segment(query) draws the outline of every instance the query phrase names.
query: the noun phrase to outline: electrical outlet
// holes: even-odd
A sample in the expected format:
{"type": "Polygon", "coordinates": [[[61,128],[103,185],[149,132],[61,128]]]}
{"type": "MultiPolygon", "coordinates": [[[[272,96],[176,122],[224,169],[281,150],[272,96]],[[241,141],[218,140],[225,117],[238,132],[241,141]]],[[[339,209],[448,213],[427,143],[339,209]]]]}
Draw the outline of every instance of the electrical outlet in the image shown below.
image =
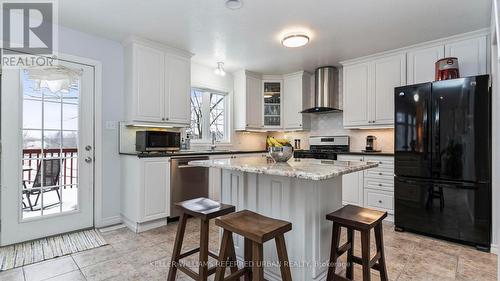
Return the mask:
{"type": "Polygon", "coordinates": [[[105,129],[108,130],[116,130],[117,126],[115,122],[113,121],[106,121],[105,124],[105,129]]]}

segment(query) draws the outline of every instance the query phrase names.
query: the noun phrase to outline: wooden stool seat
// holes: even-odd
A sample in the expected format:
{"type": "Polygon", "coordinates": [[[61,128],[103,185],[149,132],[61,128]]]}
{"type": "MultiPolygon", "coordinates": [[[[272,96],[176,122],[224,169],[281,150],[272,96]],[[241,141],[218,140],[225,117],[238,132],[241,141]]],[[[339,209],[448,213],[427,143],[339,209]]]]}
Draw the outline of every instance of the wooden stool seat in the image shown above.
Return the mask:
{"type": "Polygon", "coordinates": [[[215,224],[225,229],[258,243],[263,243],[274,238],[279,235],[289,231],[292,229],[292,223],[267,217],[248,210],[244,210],[239,212],[233,213],[219,218],[215,220],[215,224]]]}
{"type": "Polygon", "coordinates": [[[371,277],[370,269],[372,268],[379,271],[381,281],[388,281],[383,242],[382,220],[387,217],[387,213],[379,211],[351,205],[347,205],[342,208],[332,213],[326,215],[327,220],[333,221],[331,252],[327,277],[327,281],[342,280],[352,280],[353,276],[353,262],[362,265],[363,271],[363,281],[370,281],[371,277]],[[347,251],[347,258],[346,277],[339,276],[335,272],[335,266],[339,257],[345,253],[347,251]],[[361,258],[354,256],[354,230],[361,231],[361,240],[362,256],[361,258]],[[376,247],[377,251],[373,258],[370,254],[370,237],[371,229],[375,230],[376,247]],[[340,237],[340,230],[341,226],[347,228],[347,242],[343,245],[339,247],[340,237]]]}
{"type": "Polygon", "coordinates": [[[229,214],[221,217],[215,220],[215,224],[224,229],[218,265],[214,281],[237,280],[243,275],[245,281],[264,281],[263,260],[263,243],[275,238],[282,279],[284,281],[291,281],[291,274],[285,242],[284,233],[292,230],[292,224],[285,221],[271,218],[246,210],[229,214]],[[235,252],[233,240],[233,232],[244,237],[244,258],[245,266],[241,269],[224,278],[224,274],[226,266],[224,263],[229,256],[227,255],[235,252]]]}
{"type": "MultiPolygon", "coordinates": [[[[208,268],[208,255],[218,260],[220,255],[209,251],[209,220],[235,211],[235,207],[231,205],[222,204],[207,198],[198,198],[176,203],[174,205],[182,211],[175,240],[170,268],[167,281],[175,281],[176,278],[177,268],[195,280],[204,281],[208,280],[208,276],[216,272],[217,267],[208,268]],[[200,246],[182,253],[181,253],[188,216],[192,216],[200,219],[201,223],[200,230],[200,246]],[[180,260],[199,252],[199,269],[197,273],[181,262],[180,260]]],[[[234,251],[225,256],[234,263],[231,266],[231,272],[236,272],[238,269],[236,263],[236,256],[234,251]]]]}
{"type": "Polygon", "coordinates": [[[205,220],[209,220],[224,215],[231,213],[235,211],[235,206],[220,203],[207,198],[197,198],[181,202],[175,203],[175,206],[179,208],[184,212],[194,217],[198,217],[205,220]]]}
{"type": "Polygon", "coordinates": [[[371,229],[380,222],[387,217],[387,213],[376,210],[360,207],[352,205],[347,205],[342,208],[336,211],[326,215],[327,220],[334,221],[342,225],[359,230],[364,229],[371,229]]]}

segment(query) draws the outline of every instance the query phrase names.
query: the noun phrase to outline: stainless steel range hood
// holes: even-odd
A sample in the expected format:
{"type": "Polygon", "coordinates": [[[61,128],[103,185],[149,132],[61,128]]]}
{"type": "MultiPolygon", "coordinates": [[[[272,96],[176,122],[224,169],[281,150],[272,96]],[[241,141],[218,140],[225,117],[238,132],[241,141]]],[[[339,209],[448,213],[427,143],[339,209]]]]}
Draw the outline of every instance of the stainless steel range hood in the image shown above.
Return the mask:
{"type": "Polygon", "coordinates": [[[331,66],[324,66],[316,69],[315,74],[315,88],[314,95],[304,97],[305,103],[304,110],[300,113],[320,113],[343,112],[340,108],[338,81],[338,69],[331,66]]]}

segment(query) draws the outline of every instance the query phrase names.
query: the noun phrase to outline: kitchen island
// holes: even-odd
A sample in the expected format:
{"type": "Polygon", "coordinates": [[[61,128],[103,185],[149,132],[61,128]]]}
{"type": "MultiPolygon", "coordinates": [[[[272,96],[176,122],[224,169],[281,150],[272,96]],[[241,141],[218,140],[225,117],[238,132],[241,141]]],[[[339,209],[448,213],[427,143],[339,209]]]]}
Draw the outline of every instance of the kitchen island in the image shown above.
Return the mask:
{"type": "MultiPolygon", "coordinates": [[[[331,223],[325,219],[326,214],[334,211],[342,207],[342,175],[377,167],[377,162],[361,162],[303,159],[292,159],[285,163],[276,163],[271,159],[250,157],[239,159],[219,159],[189,162],[189,165],[222,169],[221,199],[223,203],[235,205],[237,210],[247,209],[270,217],[290,221],[293,225],[293,230],[285,234],[286,243],[292,274],[294,280],[326,280],[326,276],[331,242],[331,223]]],[[[266,243],[264,247],[264,256],[265,264],[276,264],[278,259],[274,243],[266,243]]],[[[266,280],[281,280],[278,266],[266,266],[265,275],[266,280]]],[[[243,239],[236,235],[235,240],[236,254],[240,260],[243,256],[243,239]]]]}

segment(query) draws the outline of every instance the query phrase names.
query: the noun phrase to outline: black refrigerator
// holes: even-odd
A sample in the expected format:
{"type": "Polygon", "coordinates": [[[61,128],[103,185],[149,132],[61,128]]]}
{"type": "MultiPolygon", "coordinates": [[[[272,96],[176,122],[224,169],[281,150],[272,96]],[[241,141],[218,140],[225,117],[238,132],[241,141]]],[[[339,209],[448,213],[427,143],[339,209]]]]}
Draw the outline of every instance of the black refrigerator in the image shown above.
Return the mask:
{"type": "Polygon", "coordinates": [[[471,77],[426,83],[395,88],[395,229],[401,231],[407,230],[472,245],[482,250],[489,251],[491,240],[492,203],[491,180],[491,94],[488,75],[471,77]]]}

